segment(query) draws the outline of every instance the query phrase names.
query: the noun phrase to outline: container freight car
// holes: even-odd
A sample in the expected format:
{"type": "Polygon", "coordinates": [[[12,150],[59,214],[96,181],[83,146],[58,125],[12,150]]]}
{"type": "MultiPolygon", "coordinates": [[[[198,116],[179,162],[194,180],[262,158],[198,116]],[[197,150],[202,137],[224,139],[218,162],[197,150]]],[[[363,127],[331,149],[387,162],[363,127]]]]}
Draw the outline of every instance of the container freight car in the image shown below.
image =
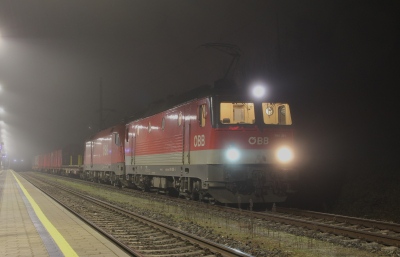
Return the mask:
{"type": "Polygon", "coordinates": [[[62,169],[60,170],[60,174],[68,176],[79,177],[83,169],[83,147],[79,145],[75,144],[71,144],[61,149],[61,165],[62,169]]]}
{"type": "Polygon", "coordinates": [[[55,150],[50,153],[51,155],[51,162],[50,169],[54,170],[58,170],[61,169],[61,150],[55,150]]]}
{"type": "Polygon", "coordinates": [[[38,170],[39,166],[39,161],[40,157],[39,159],[40,156],[36,156],[33,158],[32,165],[32,169],[34,170],[38,170]]]}
{"type": "Polygon", "coordinates": [[[45,160],[44,163],[44,168],[48,169],[49,171],[51,168],[51,153],[47,153],[46,155],[45,153],[44,160],[45,160]]]}
{"type": "Polygon", "coordinates": [[[82,171],[83,165],[82,161],[83,159],[83,150],[81,146],[77,145],[69,145],[64,148],[47,153],[42,155],[36,156],[32,165],[33,170],[41,171],[55,174],[79,176],[81,169],[82,171]],[[37,165],[35,165],[36,159],[37,161],[37,165]]]}
{"type": "MultiPolygon", "coordinates": [[[[41,170],[44,169],[44,155],[41,155],[37,156],[39,160],[38,163],[37,170],[41,170]]],[[[35,170],[35,169],[36,168],[32,169],[35,170]]]]}
{"type": "Polygon", "coordinates": [[[82,165],[83,151],[82,146],[78,145],[74,144],[76,145],[71,145],[67,146],[62,149],[62,166],[69,166],[82,165]]]}

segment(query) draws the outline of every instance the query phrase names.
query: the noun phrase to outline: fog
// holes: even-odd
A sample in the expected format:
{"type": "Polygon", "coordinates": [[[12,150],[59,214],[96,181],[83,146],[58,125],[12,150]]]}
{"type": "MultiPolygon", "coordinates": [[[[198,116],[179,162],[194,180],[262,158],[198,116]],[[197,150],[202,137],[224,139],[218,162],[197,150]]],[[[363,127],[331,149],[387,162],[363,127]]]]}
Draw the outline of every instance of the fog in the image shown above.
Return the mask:
{"type": "Polygon", "coordinates": [[[396,106],[397,99],[395,91],[399,81],[397,74],[399,46],[398,5],[395,1],[372,4],[365,1],[124,1],[49,1],[2,0],[0,4],[0,82],[2,86],[0,105],[5,110],[2,117],[7,153],[14,158],[29,160],[34,156],[74,143],[83,144],[86,137],[98,130],[99,84],[102,79],[104,108],[115,109],[114,113],[106,113],[106,126],[114,125],[152,102],[171,94],[179,94],[204,84],[210,84],[223,76],[231,57],[219,51],[200,47],[204,43],[228,43],[238,45],[244,53],[238,65],[236,76],[264,80],[268,86],[268,92],[285,98],[291,105],[293,121],[296,126],[297,160],[305,173],[324,174],[338,178],[337,174],[374,165],[389,164],[397,165],[396,106]]]}

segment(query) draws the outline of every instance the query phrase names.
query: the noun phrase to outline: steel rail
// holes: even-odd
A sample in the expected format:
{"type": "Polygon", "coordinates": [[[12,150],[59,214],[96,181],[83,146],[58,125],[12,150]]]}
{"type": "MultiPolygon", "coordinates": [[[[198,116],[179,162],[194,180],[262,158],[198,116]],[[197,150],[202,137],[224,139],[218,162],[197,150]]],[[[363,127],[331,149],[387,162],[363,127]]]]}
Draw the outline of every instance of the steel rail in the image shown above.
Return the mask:
{"type": "Polygon", "coordinates": [[[360,218],[346,216],[333,214],[316,212],[297,209],[277,207],[277,212],[291,214],[295,215],[315,218],[320,219],[331,220],[337,222],[342,222],[347,224],[358,225],[385,230],[390,230],[396,232],[400,232],[400,224],[371,220],[360,218]]]}
{"type": "MultiPolygon", "coordinates": [[[[320,222],[310,221],[266,213],[256,212],[229,207],[224,206],[212,205],[201,202],[189,201],[187,200],[160,195],[151,194],[150,196],[164,200],[175,201],[181,203],[191,204],[198,207],[217,210],[227,212],[234,213],[264,220],[270,220],[276,222],[302,227],[313,230],[320,231],[362,240],[380,243],[381,244],[400,247],[400,238],[398,237],[386,235],[380,233],[364,231],[340,226],[327,224],[320,222]]],[[[142,195],[150,195],[147,193],[131,189],[121,188],[121,190],[142,195]]],[[[73,179],[80,182],[84,181],[92,184],[101,185],[107,187],[116,188],[112,186],[94,183],[83,180],[73,179]]],[[[351,217],[342,216],[350,220],[351,217]]]]}
{"type": "Polygon", "coordinates": [[[139,257],[143,257],[143,255],[142,255],[110,234],[94,223],[87,219],[83,216],[75,211],[71,208],[55,197],[47,192],[39,186],[34,183],[30,180],[27,179],[25,175],[20,175],[23,177],[30,183],[41,191],[59,204],[78,217],[96,230],[102,234],[115,244],[120,247],[128,253],[134,256],[139,257]]]}
{"type": "Polygon", "coordinates": [[[381,244],[395,246],[400,246],[400,238],[393,236],[386,235],[379,233],[358,230],[356,229],[343,227],[335,225],[331,225],[318,222],[308,221],[275,215],[269,214],[262,214],[254,213],[254,217],[257,217],[262,219],[266,217],[270,220],[296,226],[305,227],[309,229],[326,232],[353,238],[380,243],[381,244]]]}
{"type": "Polygon", "coordinates": [[[229,212],[239,213],[246,215],[250,217],[258,218],[264,220],[270,220],[276,222],[302,227],[313,230],[320,231],[362,240],[380,243],[381,244],[395,246],[400,246],[400,238],[398,237],[386,235],[379,233],[364,231],[359,230],[335,225],[327,224],[321,222],[309,221],[305,220],[266,213],[254,212],[246,210],[240,210],[238,209],[219,206],[214,206],[226,211],[229,209],[229,212]]]}
{"type": "MultiPolygon", "coordinates": [[[[163,230],[170,234],[174,236],[190,242],[191,244],[200,246],[201,248],[208,249],[212,252],[215,252],[227,257],[236,256],[246,257],[250,257],[251,255],[242,252],[236,249],[231,248],[221,244],[216,243],[181,230],[146,217],[124,209],[93,197],[79,193],[65,187],[56,184],[51,182],[44,182],[46,183],[70,193],[82,198],[86,199],[106,208],[116,211],[121,214],[127,215],[151,226],[157,229],[163,230]]],[[[44,192],[42,189],[32,183],[35,186],[44,192]]],[[[45,192],[48,195],[54,199],[54,198],[45,192]]],[[[111,234],[110,237],[114,238],[111,234]]],[[[141,255],[134,255],[137,256],[143,256],[141,255]]],[[[92,224],[91,222],[88,224],[92,224]]],[[[120,242],[119,240],[116,241],[120,242]]]]}

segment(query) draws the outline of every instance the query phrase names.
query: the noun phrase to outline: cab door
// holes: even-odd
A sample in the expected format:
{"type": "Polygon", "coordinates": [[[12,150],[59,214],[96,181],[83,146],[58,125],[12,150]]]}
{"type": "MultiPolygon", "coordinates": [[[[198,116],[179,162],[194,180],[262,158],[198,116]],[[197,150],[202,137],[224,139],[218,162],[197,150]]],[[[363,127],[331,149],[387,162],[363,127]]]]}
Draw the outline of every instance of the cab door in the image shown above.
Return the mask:
{"type": "Polygon", "coordinates": [[[130,164],[133,165],[135,164],[135,155],[136,139],[136,133],[132,133],[132,135],[129,141],[130,143],[130,151],[131,159],[130,164]]]}
{"type": "Polygon", "coordinates": [[[91,152],[91,156],[90,160],[91,168],[93,168],[93,158],[94,152],[93,154],[94,148],[94,141],[93,140],[89,143],[91,143],[91,148],[90,146],[91,152]]]}
{"type": "Polygon", "coordinates": [[[192,127],[191,120],[191,116],[193,116],[192,111],[191,105],[187,106],[184,113],[185,113],[184,126],[183,130],[184,138],[184,153],[183,164],[190,164],[191,141],[191,134],[192,130],[191,125],[192,127]]]}

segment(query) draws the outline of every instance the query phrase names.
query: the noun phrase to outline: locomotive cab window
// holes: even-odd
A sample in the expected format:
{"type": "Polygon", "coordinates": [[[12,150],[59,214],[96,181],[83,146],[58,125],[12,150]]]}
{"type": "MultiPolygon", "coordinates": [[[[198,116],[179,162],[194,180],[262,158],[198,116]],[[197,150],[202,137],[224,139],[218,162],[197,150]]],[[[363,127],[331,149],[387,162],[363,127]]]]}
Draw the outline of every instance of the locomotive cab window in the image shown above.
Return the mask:
{"type": "Polygon", "coordinates": [[[120,138],[118,133],[115,133],[115,144],[119,146],[121,145],[120,142],[120,138]]]}
{"type": "Polygon", "coordinates": [[[206,106],[204,103],[203,105],[199,105],[198,108],[198,115],[199,125],[200,127],[204,127],[205,126],[206,118],[206,106]]]}
{"type": "Polygon", "coordinates": [[[278,125],[292,125],[292,122],[290,112],[289,105],[285,103],[263,103],[262,105],[264,122],[265,124],[278,125]]]}
{"type": "Polygon", "coordinates": [[[240,103],[226,102],[220,104],[220,122],[224,124],[254,124],[255,120],[254,103],[240,103]]]}

